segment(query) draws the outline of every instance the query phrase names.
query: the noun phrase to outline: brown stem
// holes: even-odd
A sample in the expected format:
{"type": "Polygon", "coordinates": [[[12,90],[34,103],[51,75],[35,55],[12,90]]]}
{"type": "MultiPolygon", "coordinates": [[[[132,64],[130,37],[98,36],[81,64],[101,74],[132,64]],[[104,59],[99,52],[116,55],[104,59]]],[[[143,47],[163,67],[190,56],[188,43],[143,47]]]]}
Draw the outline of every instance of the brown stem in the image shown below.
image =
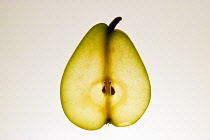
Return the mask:
{"type": "Polygon", "coordinates": [[[121,17],[117,17],[109,24],[108,28],[108,32],[110,32],[114,31],[114,30],[116,26],[122,19],[121,17]]]}

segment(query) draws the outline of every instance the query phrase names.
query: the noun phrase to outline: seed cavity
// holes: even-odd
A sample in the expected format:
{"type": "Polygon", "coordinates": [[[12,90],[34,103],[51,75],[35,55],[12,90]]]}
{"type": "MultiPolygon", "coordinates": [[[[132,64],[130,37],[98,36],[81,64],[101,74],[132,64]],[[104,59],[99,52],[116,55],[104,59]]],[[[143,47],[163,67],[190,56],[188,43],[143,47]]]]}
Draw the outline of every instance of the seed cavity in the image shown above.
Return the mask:
{"type": "Polygon", "coordinates": [[[102,91],[104,94],[108,94],[106,93],[113,95],[115,94],[115,89],[111,86],[111,82],[106,82],[105,80],[104,85],[102,89],[102,91]]]}

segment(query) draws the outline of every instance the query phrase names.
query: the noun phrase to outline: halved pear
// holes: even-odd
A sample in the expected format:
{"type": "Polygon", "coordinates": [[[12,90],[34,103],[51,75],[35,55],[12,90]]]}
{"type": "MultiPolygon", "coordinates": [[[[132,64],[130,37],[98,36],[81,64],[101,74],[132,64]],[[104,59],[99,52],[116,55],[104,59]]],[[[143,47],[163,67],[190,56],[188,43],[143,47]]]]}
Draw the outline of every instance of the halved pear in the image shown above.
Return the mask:
{"type": "Polygon", "coordinates": [[[114,29],[115,27],[121,19],[120,17],[116,17],[108,27],[105,23],[100,23],[91,28],[82,40],[71,57],[65,69],[61,83],[61,101],[64,112],[70,121],[81,128],[88,130],[95,130],[101,128],[104,124],[109,123],[119,127],[128,126],[133,124],[139,120],[146,110],[150,102],[151,88],[147,72],[143,63],[135,47],[130,39],[123,31],[114,29]]]}

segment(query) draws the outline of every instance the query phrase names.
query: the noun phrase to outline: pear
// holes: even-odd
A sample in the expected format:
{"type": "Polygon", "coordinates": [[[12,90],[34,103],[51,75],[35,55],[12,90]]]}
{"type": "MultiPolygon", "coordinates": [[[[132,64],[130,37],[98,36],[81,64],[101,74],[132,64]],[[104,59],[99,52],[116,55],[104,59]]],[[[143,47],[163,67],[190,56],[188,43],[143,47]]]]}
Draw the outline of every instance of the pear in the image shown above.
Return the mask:
{"type": "Polygon", "coordinates": [[[95,130],[99,129],[106,124],[109,123],[117,127],[122,127],[131,125],[138,121],[144,113],[149,105],[151,93],[151,88],[149,78],[146,69],[134,45],[127,35],[122,30],[114,29],[121,19],[121,17],[117,17],[111,22],[109,26],[103,23],[100,23],[92,27],[84,37],[76,49],[69,61],[66,67],[62,77],[60,90],[61,94],[61,103],[65,114],[70,121],[79,127],[88,130],[95,130]]]}

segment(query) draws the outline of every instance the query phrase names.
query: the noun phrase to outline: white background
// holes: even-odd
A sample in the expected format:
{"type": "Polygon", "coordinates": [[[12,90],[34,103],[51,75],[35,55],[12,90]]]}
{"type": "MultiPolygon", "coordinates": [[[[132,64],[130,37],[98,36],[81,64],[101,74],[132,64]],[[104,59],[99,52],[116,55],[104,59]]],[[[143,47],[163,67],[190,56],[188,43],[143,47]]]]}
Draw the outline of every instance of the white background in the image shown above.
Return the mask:
{"type": "Polygon", "coordinates": [[[0,140],[7,140],[81,140],[85,139],[96,140],[210,140],[210,39],[210,0],[204,0],[122,0],[62,0],[58,1],[50,0],[0,0],[0,140]],[[135,45],[141,56],[146,66],[151,81],[152,89],[152,98],[148,109],[141,119],[135,124],[128,127],[120,128],[110,125],[96,131],[87,131],[79,128],[67,120],[61,108],[59,92],[60,82],[66,64],[74,50],[83,37],[90,28],[97,23],[102,22],[109,24],[116,16],[122,16],[123,20],[116,26],[127,33],[135,45]]]}

